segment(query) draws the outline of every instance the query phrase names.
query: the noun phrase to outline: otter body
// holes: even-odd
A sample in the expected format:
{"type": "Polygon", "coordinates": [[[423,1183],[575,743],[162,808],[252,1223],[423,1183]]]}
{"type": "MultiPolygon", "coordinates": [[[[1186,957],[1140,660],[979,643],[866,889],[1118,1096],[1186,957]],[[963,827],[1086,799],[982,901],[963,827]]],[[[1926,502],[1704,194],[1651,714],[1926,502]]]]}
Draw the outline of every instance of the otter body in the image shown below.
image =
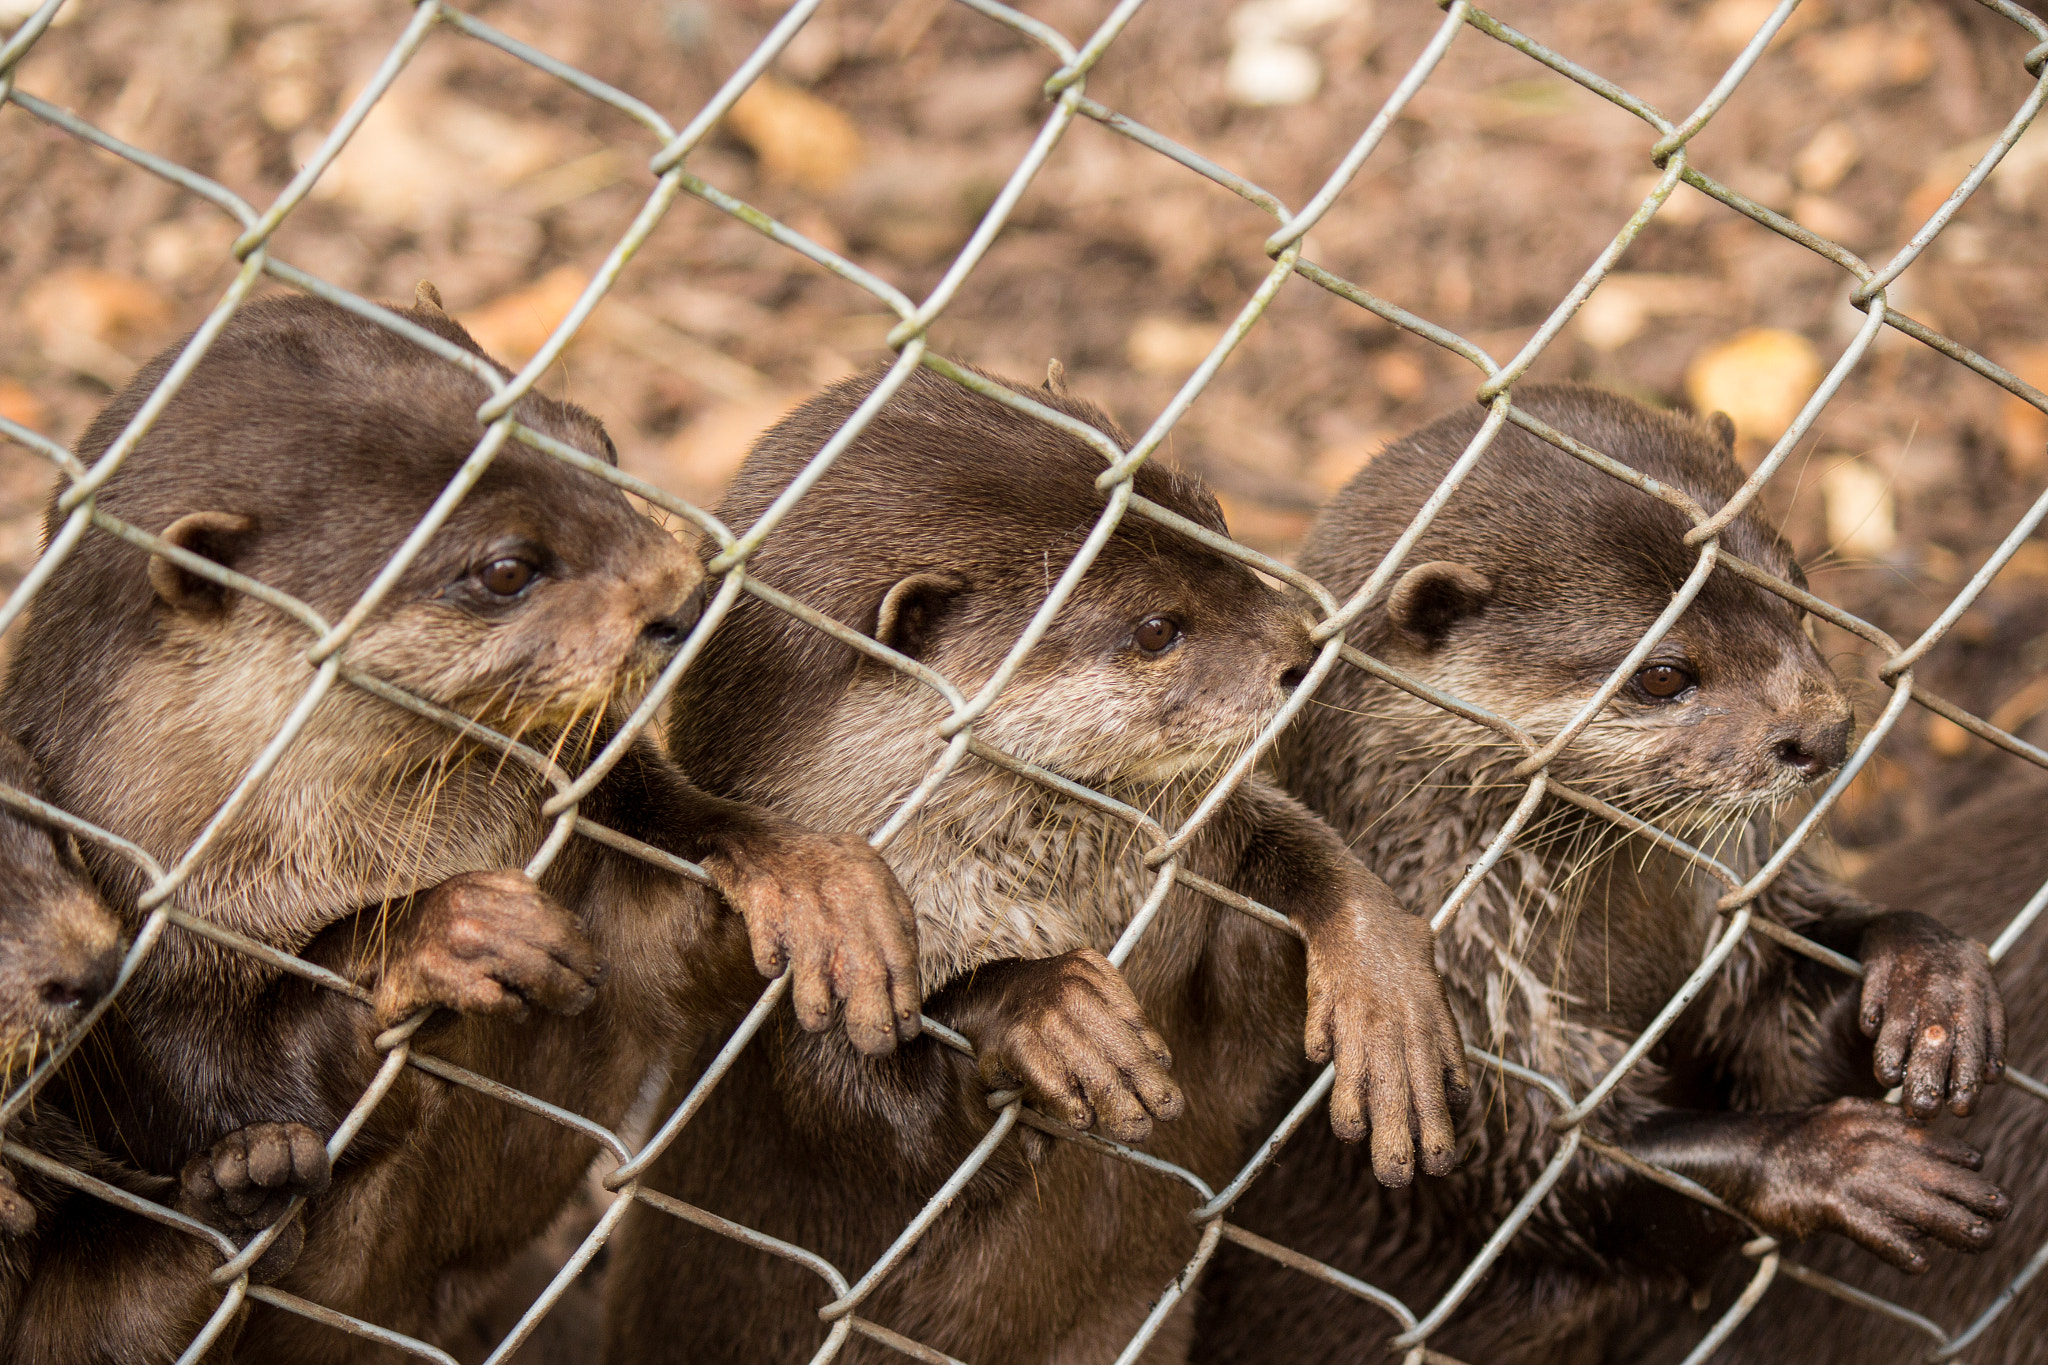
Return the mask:
{"type": "MultiPolygon", "coordinates": [[[[24,1162],[18,1175],[0,1165],[0,1359],[51,1365],[142,1365],[176,1356],[218,1306],[222,1292],[207,1281],[220,1256],[210,1243],[112,1206],[24,1162]],[[89,1319],[75,1311],[79,1302],[96,1305],[89,1319]]],[[[115,983],[122,956],[119,924],[88,879],[71,840],[31,822],[8,808],[0,808],[0,1070],[17,1079],[115,983]]],[[[234,1148],[247,1156],[255,1142],[257,1174],[271,1183],[280,1148],[289,1174],[294,1139],[302,1154],[319,1150],[308,1130],[241,1130],[187,1164],[184,1181],[145,1173],[88,1142],[65,1107],[40,1095],[7,1127],[7,1140],[86,1175],[236,1233],[251,1226],[227,1205],[230,1192],[245,1213],[262,1204],[271,1222],[282,1212],[283,1200],[269,1201],[244,1162],[241,1178],[214,1179],[215,1158],[234,1148]]],[[[0,735],[0,780],[33,796],[43,796],[31,759],[15,742],[0,735]]],[[[296,1229],[263,1259],[264,1270],[279,1272],[297,1248],[296,1229]]]]}
{"type": "MultiPolygon", "coordinates": [[[[2048,878],[2048,776],[2035,772],[1973,797],[1920,834],[1885,849],[1856,880],[1872,898],[1922,906],[1962,933],[1992,942],[2048,878]]],[[[1972,1261],[1941,1260],[1923,1277],[1902,1276],[1835,1242],[1797,1250],[1799,1262],[1912,1310],[1954,1334],[1975,1322],[2048,1241],[2048,1109],[2033,1095],[2002,1087],[1989,1093],[1967,1124],[1943,1124],[1985,1150],[1985,1171],[2011,1193],[2015,1212],[1996,1245],[1972,1261]]],[[[1925,1333],[1800,1284],[1777,1285],[1714,1357],[1738,1365],[1828,1365],[1841,1360],[1909,1360],[1931,1348],[1925,1333]]],[[[2009,988],[2008,1046],[2013,1066],[2038,1078],[2048,1066],[2048,941],[2038,921],[2002,957],[1996,971],[2009,988]]],[[[1971,1343],[1961,1356],[1973,1365],[2041,1365],[2048,1357],[2048,1287],[2037,1277],[1971,1343]]],[[[1680,1360],[1685,1348],[1674,1341],[1659,1359],[1680,1360]]]]}
{"type": "MultiPolygon", "coordinates": [[[[1827,1228],[1848,1233],[1899,1264],[1924,1265],[1923,1237],[1980,1248],[2008,1205],[1976,1174],[1977,1156],[1873,1097],[1903,1079],[1909,1105],[1919,1115],[1951,1102],[1965,1110],[1994,1071],[1999,1004],[1982,952],[1921,915],[1886,915],[1795,859],[1754,906],[1757,913],[1861,957],[1871,970],[1860,1021],[1883,1029],[1875,1061],[1860,1032],[1854,981],[1752,934],[1586,1123],[1587,1134],[1690,1176],[1766,1227],[1790,1238],[1827,1228]]],[[[1674,511],[1511,424],[1504,428],[1350,635],[1367,652],[1541,737],[1561,730],[1670,603],[1698,554],[1674,511]]],[[[1725,888],[1680,856],[1553,798],[1443,930],[1438,952],[1465,1037],[1584,1096],[1608,1073],[1727,927],[1713,903],[1725,888]]],[[[1850,705],[1801,626],[1800,613],[1775,596],[1719,570],[1622,691],[1550,767],[1554,779],[1622,807],[1733,863],[1746,876],[1770,849],[1773,811],[1843,762],[1851,725],[1850,705]]],[[[1741,1233],[1739,1226],[1585,1149],[1429,1345],[1484,1365],[1598,1360],[1652,1301],[1682,1294],[1741,1233]]],[[[1277,769],[1404,897],[1439,903],[1497,833],[1526,788],[1511,772],[1522,752],[1497,736],[1355,669],[1340,669],[1277,748],[1277,769]]],[[[1479,1094],[1461,1131],[1461,1168],[1444,1182],[1378,1190],[1352,1156],[1317,1130],[1304,1131],[1237,1207],[1249,1230],[1325,1261],[1428,1312],[1543,1170],[1560,1140],[1549,1098],[1483,1066],[1479,1094]]],[[[1227,1245],[1206,1280],[1197,1359],[1208,1362],[1355,1360],[1359,1345],[1398,1330],[1382,1310],[1227,1245]]],[[[1337,498],[1311,531],[1300,564],[1341,597],[1360,586],[1482,425],[1483,411],[1458,413],[1382,452],[1337,498]]],[[[1533,387],[1517,404],[1550,426],[1691,495],[1711,511],[1740,486],[1728,428],[1657,413],[1598,389],[1533,387]]],[[[1735,520],[1720,543],[1749,562],[1797,581],[1784,543],[1753,514],[1735,520]]]]}
{"type": "MultiPolygon", "coordinates": [[[[924,976],[941,987],[926,1008],[975,1042],[982,1073],[927,1041],[874,1065],[771,1026],[649,1178],[655,1187],[820,1253],[852,1280],[873,1263],[990,1127],[982,1090],[1018,1081],[1052,1119],[1133,1142],[1220,1185],[1246,1156],[1254,1124],[1292,1069],[1306,1003],[1310,1051],[1339,1061],[1333,1120],[1355,1139],[1368,1128],[1382,1178],[1407,1180],[1417,1163],[1438,1174],[1462,1080],[1457,1043],[1427,961],[1427,933],[1320,823],[1263,780],[1251,777],[1180,854],[1182,866],[1284,911],[1307,945],[1176,886],[1124,967],[1128,993],[1102,960],[1154,887],[1145,835],[1096,807],[969,757],[884,851],[917,905],[924,976]],[[1122,1017],[1146,1046],[1117,1055],[1090,1018],[1122,1017]],[[1186,1101],[1162,1073],[1169,1049],[1186,1101]]],[[[945,379],[918,370],[769,538],[751,568],[762,579],[932,668],[970,695],[994,670],[1102,511],[1101,458],[1078,439],[945,379]]],[[[1142,809],[1171,829],[1278,708],[1313,655],[1299,614],[1243,567],[1131,514],[974,733],[991,745],[1142,809]]],[[[1172,1179],[1037,1133],[1002,1145],[858,1314],[975,1365],[1109,1360],[1122,1350],[1196,1246],[1193,1192],[1172,1179]]],[[[940,755],[945,706],[926,687],[749,601],[713,640],[671,738],[680,762],[712,790],[858,829],[882,824],[940,755]]],[[[609,1360],[746,1362],[805,1358],[825,1334],[816,1309],[832,1296],[814,1275],[639,1208],[625,1224],[610,1279],[609,1360]]],[[[874,387],[873,374],[829,389],[759,440],[720,511],[736,527],[755,518],[874,387]]],[[[1134,491],[1221,533],[1215,500],[1193,479],[1147,464],[1134,491]]],[[[1032,389],[1029,397],[1113,434],[1105,414],[1060,392],[1032,389]]],[[[1186,1314],[1167,1321],[1145,1360],[1185,1358],[1186,1314]]],[[[855,1336],[838,1358],[879,1362],[885,1353],[855,1336]]]]}
{"type": "MultiPolygon", "coordinates": [[[[173,896],[173,906],[349,976],[373,996],[374,1009],[176,929],[164,936],[57,1088],[89,1140],[157,1176],[251,1124],[298,1124],[331,1135],[379,1068],[378,1031],[425,1009],[439,1009],[417,1047],[607,1125],[617,1123],[657,1054],[757,987],[747,951],[771,972],[792,960],[806,1027],[823,1027],[838,1000],[859,1047],[884,1050],[916,1025],[915,959],[902,892],[866,849],[697,792],[643,739],[579,808],[581,816],[708,867],[747,926],[699,885],[583,838],[570,840],[537,885],[516,871],[548,833],[538,807],[552,790],[521,765],[344,683],[324,697],[301,735],[173,896]]],[[[481,437],[482,380],[326,302],[292,297],[245,306],[108,485],[97,504],[187,550],[291,594],[338,621],[430,506],[481,437]]],[[[548,747],[600,745],[694,620],[699,562],[607,485],[511,440],[342,652],[344,661],[445,708],[548,747]]],[[[258,601],[109,537],[89,533],[44,588],[13,657],[3,719],[37,754],[53,802],[138,843],[167,867],[180,858],[313,681],[306,629],[258,601]]],[[[595,1153],[583,1136],[408,1067],[305,1211],[305,1249],[280,1289],[431,1340],[489,1289],[500,1267],[549,1224],[595,1153]]],[[[237,1358],[359,1361],[365,1343],[292,1314],[256,1308],[237,1358]]],[[[583,411],[534,396],[516,410],[525,424],[604,459],[610,442],[583,411]]],[[[115,436],[169,366],[175,351],[153,361],[91,427],[79,453],[89,461],[115,436]]],[[[146,879],[131,865],[95,852],[91,866],[112,907],[133,925],[146,879]]],[[[425,287],[410,320],[481,357],[425,287]]]]}

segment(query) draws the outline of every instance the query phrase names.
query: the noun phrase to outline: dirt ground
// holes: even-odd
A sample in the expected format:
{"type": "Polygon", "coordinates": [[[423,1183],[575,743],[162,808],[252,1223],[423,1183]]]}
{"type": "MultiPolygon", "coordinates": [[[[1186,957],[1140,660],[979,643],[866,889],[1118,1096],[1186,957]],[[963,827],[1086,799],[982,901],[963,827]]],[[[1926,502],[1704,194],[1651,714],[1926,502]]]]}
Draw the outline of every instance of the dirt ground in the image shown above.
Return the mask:
{"type": "MultiPolygon", "coordinates": [[[[426,277],[501,355],[530,354],[649,191],[652,135],[589,97],[453,30],[436,31],[329,178],[274,239],[276,256],[367,296],[403,299],[426,277]]],[[[773,88],[744,105],[690,160],[696,172],[919,297],[933,286],[1042,123],[1051,58],[1006,28],[947,0],[832,0],[775,67],[773,88]]],[[[1313,260],[1508,357],[1534,330],[1654,183],[1650,129],[1469,28],[1308,244],[1313,260]]],[[[1161,409],[1262,276],[1271,221],[1224,190],[1086,120],[1077,122],[933,333],[940,351],[1003,373],[1036,377],[1057,357],[1074,385],[1138,431],[1161,409]]],[[[1693,150],[1693,165],[1874,260],[1900,245],[2026,96],[2025,34],[1972,1],[1810,0],[1693,150]]],[[[547,383],[605,418],[629,468],[708,504],[760,428],[818,384],[887,357],[880,302],[687,196],[664,220],[547,383]]],[[[1904,638],[1932,619],[2048,480],[2048,421],[1910,339],[1892,335],[1859,367],[1769,495],[1823,594],[1904,638]]],[[[231,223],[214,207],[9,107],[0,108],[0,411],[67,442],[136,363],[203,317],[231,276],[231,223]]],[[[395,0],[104,0],[75,4],[18,69],[20,87],[264,204],[277,194],[411,18],[395,0]]],[[[1088,82],[1088,93],[1298,204],[1310,196],[1443,21],[1425,0],[1177,0],[1143,9],[1088,82]],[[1308,53],[1321,90],[1297,104],[1248,105],[1236,64],[1255,40],[1308,53]]],[[[1387,439],[1470,397],[1480,378],[1469,364],[1296,279],[1175,431],[1168,454],[1211,478],[1243,539],[1286,554],[1321,501],[1387,439]]],[[[1780,375],[1833,361],[1859,323],[1841,269],[1684,188],[1532,373],[1604,382],[1656,403],[1682,404],[1762,327],[1791,334],[1780,375]]],[[[1891,294],[1896,306],[2040,383],[2048,382],[2048,129],[2037,129],[1891,294]]],[[[469,11],[684,122],[781,12],[755,0],[492,0],[469,11]]],[[[1676,117],[1708,91],[1768,3],[1504,0],[1492,12],[1676,117]]],[[[2048,544],[2031,543],[1919,673],[1955,701],[2024,727],[2048,707],[2048,544]]],[[[1916,711],[1846,802],[1834,832],[1851,849],[1895,836],[2013,761],[1916,711]]],[[[32,558],[48,465],[0,441],[0,572],[11,585],[32,558]]],[[[1103,0],[1030,0],[1025,11],[1078,39],[1109,9],[1103,0]]],[[[1863,650],[1831,633],[1845,672],[1869,672],[1863,650]]]]}

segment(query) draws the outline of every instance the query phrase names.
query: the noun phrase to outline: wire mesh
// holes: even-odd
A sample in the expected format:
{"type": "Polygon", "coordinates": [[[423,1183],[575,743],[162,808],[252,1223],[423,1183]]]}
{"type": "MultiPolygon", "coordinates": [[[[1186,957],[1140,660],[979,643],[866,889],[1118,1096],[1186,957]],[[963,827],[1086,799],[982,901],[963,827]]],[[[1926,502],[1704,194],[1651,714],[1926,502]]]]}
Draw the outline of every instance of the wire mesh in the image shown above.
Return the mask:
{"type": "MultiPolygon", "coordinates": [[[[1872,262],[1723,183],[1692,159],[1692,142],[1732,100],[1800,0],[1778,3],[1696,108],[1668,112],[1465,0],[1445,4],[1437,31],[1379,110],[1300,207],[1089,96],[1089,77],[1143,3],[1121,0],[1079,38],[994,0],[958,2],[1030,43],[1043,60],[1044,121],[933,288],[917,299],[832,248],[744,202],[691,169],[692,154],[820,8],[822,0],[795,3],[707,102],[681,121],[443,0],[418,2],[375,73],[274,202],[258,208],[216,181],[139,148],[36,94],[34,52],[67,0],[44,0],[0,46],[0,100],[210,204],[238,224],[233,280],[135,418],[89,468],[58,442],[2,416],[0,432],[47,457],[62,478],[61,527],[0,610],[0,632],[12,626],[86,534],[112,534],[279,608],[306,630],[307,685],[291,716],[192,845],[166,867],[124,838],[6,789],[0,799],[96,842],[147,875],[141,924],[114,990],[0,1105],[0,1126],[15,1118],[120,998],[137,965],[172,935],[201,935],[328,990],[366,997],[341,977],[181,912],[169,903],[336,686],[361,688],[531,764],[555,790],[541,810],[553,830],[527,867],[537,876],[573,837],[620,839],[578,815],[578,805],[624,751],[616,742],[573,776],[534,750],[349,667],[340,652],[506,441],[523,441],[702,530],[719,591],[686,645],[622,735],[646,723],[740,593],[749,593],[918,678],[948,704],[933,776],[872,838],[885,847],[947,770],[972,755],[1049,783],[1058,781],[979,741],[974,729],[1060,610],[1109,531],[1128,518],[1146,518],[1292,585],[1316,606],[1319,661],[1309,683],[1178,830],[1099,797],[1152,843],[1160,898],[1183,875],[1175,857],[1333,668],[1360,668],[1489,727],[1520,753],[1525,796],[1430,918],[1441,930],[1550,798],[1567,799],[1640,833],[1640,821],[1556,781],[1548,766],[1613,696],[1718,568],[1736,573],[1881,650],[1888,701],[1836,776],[1751,876],[1693,854],[1725,887],[1723,936],[1602,1084],[1576,1099],[1562,1082],[1473,1048],[1474,1059],[1545,1095],[1562,1116],[1547,1167],[1439,1301],[1413,1305],[1229,1222],[1232,1206],[1329,1089],[1327,1071],[1223,1190],[1140,1151],[1031,1124],[1186,1187],[1201,1241],[1119,1358],[1134,1361],[1225,1239],[1379,1306],[1411,1364],[1430,1357],[1429,1343],[1572,1162],[1616,1161],[1716,1207],[1704,1189],[1587,1136],[1582,1127],[1748,933],[1765,933],[1843,971],[1855,965],[1749,911],[1914,704],[2025,761],[2048,768],[2048,753],[1919,685],[1913,669],[1952,629],[2048,513],[2045,494],[1921,635],[1907,641],[1729,554],[1717,537],[1774,479],[1887,328],[1903,334],[2044,413],[2048,397],[1993,361],[1894,306],[1889,293],[2029,128],[2048,89],[2048,23],[2008,0],[1982,0],[2011,26],[2011,57],[2034,81],[2028,96],[1946,199],[1890,259],[1872,262]],[[898,356],[878,396],[918,365],[1068,429],[1074,426],[934,350],[930,335],[1077,120],[1091,120],[1236,195],[1273,219],[1267,274],[1171,399],[1127,449],[1095,430],[1077,431],[1104,457],[1102,518],[990,680],[971,697],[747,576],[748,562],[880,404],[866,404],[757,523],[736,532],[685,500],[528,429],[512,416],[683,195],[722,211],[878,302],[892,318],[885,340],[898,356]],[[199,559],[100,509],[95,500],[252,290],[268,279],[330,300],[477,374],[492,392],[477,414],[487,431],[455,479],[353,607],[333,622],[288,595],[199,559]],[[275,240],[402,72],[429,44],[481,43],[632,121],[657,182],[547,342],[508,380],[398,316],[284,260],[275,240]],[[1298,278],[1462,359],[1490,416],[1472,446],[1364,585],[1346,599],[1257,550],[1202,532],[1131,492],[1132,473],[1159,450],[1226,360],[1298,278]],[[1400,114],[1465,44],[1497,42],[1626,112],[1641,124],[1635,148],[1656,181],[1527,342],[1507,358],[1311,260],[1310,232],[1339,205],[1400,114]],[[1546,427],[1514,404],[1519,383],[1683,184],[1833,264],[1862,323],[1737,495],[1715,513],[1546,427]],[[1697,570],[1588,705],[1562,730],[1542,736],[1404,676],[1346,643],[1346,632],[1387,586],[1460,479],[1508,422],[1676,507],[1689,523],[1697,570]]],[[[611,1205],[489,1358],[508,1358],[588,1267],[634,1202],[792,1261],[817,1275],[819,1312],[833,1328],[816,1359],[832,1359],[855,1334],[921,1361],[951,1358],[861,1316],[863,1303],[992,1153],[1031,1117],[1016,1098],[877,1264],[847,1267],[642,1186],[641,1172],[669,1143],[689,1141],[688,1121],[785,996],[787,978],[772,982],[685,1099],[643,1143],[441,1060],[413,1042],[417,1018],[377,1040],[386,1060],[327,1149],[337,1160],[406,1066],[420,1069],[595,1139],[611,1205]]],[[[284,1221],[239,1250],[199,1225],[9,1141],[5,1157],[214,1243],[225,1297],[183,1359],[197,1359],[247,1300],[261,1302],[422,1359],[450,1360],[439,1347],[250,1281],[248,1269],[279,1235],[284,1221]]],[[[1797,1265],[1767,1237],[1749,1243],[1754,1278],[1688,1357],[1703,1361],[1784,1276],[1925,1330],[1935,1356],[1954,1356],[2024,1292],[2048,1246],[1975,1319],[1943,1325],[1797,1265]]],[[[2000,958],[2048,906],[2048,887],[2017,912],[1993,949],[2000,958]]],[[[709,883],[702,870],[634,844],[632,851],[709,883]]],[[[1114,957],[1121,962],[1150,923],[1139,913],[1114,957]]],[[[1277,914],[1224,892],[1218,902],[1277,921],[1277,914]]],[[[930,1019],[925,1028],[963,1052],[967,1041],[930,1019]]],[[[2007,1083],[2048,1099],[2042,1083],[2014,1073],[2007,1083]]]]}

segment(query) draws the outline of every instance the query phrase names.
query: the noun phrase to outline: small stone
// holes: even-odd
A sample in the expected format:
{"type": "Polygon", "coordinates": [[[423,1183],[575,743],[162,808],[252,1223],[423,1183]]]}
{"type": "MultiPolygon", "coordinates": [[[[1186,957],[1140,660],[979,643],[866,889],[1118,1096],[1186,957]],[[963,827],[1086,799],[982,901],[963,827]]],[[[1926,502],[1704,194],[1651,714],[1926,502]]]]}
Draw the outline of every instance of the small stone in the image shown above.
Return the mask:
{"type": "Polygon", "coordinates": [[[1288,41],[1264,39],[1239,42],[1233,49],[1225,72],[1226,91],[1235,104],[1252,107],[1269,107],[1301,104],[1313,98],[1320,89],[1322,74],[1320,61],[1310,50],[1288,41]]]}
{"type": "Polygon", "coordinates": [[[1835,463],[1822,474],[1820,484],[1831,551],[1847,559],[1880,559],[1889,554],[1897,544],[1896,506],[1890,479],[1880,470],[1862,460],[1851,458],[1835,463]]]}

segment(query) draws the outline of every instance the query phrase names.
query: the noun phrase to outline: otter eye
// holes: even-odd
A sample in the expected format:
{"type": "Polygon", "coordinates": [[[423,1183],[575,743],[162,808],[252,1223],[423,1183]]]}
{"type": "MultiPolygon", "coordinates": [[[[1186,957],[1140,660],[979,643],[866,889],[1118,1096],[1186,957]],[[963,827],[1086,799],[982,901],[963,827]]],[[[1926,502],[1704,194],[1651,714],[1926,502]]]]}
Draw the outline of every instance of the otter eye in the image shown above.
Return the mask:
{"type": "Polygon", "coordinates": [[[1133,632],[1133,642],[1139,650],[1149,654],[1157,654],[1164,651],[1177,641],[1181,633],[1178,623],[1169,617],[1155,616],[1142,621],[1133,632]]]}
{"type": "Polygon", "coordinates": [[[526,560],[514,557],[507,557],[490,562],[480,572],[478,577],[483,586],[493,594],[508,597],[518,594],[530,583],[536,573],[535,566],[526,560]]]}
{"type": "Polygon", "coordinates": [[[1681,667],[1670,665],[1652,665],[1641,670],[1634,676],[1634,681],[1639,688],[1650,697],[1662,700],[1674,697],[1697,684],[1692,673],[1681,667]]]}

